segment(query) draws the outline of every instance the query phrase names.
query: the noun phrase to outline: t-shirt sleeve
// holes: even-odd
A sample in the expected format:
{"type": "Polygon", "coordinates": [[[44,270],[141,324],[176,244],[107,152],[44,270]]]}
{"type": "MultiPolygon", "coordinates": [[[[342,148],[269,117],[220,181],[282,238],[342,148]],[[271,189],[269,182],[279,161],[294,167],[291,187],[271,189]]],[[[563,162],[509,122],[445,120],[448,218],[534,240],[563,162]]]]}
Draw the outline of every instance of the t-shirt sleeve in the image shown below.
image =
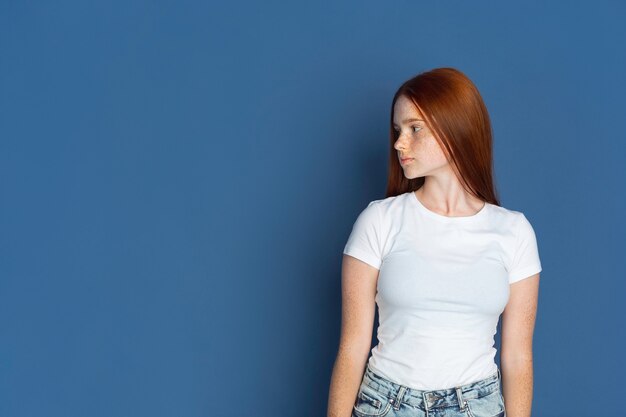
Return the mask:
{"type": "Polygon", "coordinates": [[[513,283],[529,277],[541,271],[542,269],[535,232],[532,226],[523,213],[518,221],[516,243],[512,259],[512,263],[508,271],[509,277],[509,283],[513,283]]]}
{"type": "Polygon", "coordinates": [[[355,257],[379,270],[382,262],[380,238],[381,236],[379,207],[372,200],[368,205],[358,216],[353,226],[346,244],[342,253],[355,257]]]}

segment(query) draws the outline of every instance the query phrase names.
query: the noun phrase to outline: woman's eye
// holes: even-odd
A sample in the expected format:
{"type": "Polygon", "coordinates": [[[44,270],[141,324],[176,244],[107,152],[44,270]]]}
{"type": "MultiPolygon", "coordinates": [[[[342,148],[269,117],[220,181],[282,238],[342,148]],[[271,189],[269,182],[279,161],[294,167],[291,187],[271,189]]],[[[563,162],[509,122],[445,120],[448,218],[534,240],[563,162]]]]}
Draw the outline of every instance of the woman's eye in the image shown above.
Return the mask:
{"type": "MultiPolygon", "coordinates": [[[[422,127],[418,126],[412,126],[412,129],[414,129],[414,133],[416,133],[423,129],[422,127]]],[[[396,136],[399,136],[400,134],[400,130],[398,129],[394,129],[396,136]]]]}

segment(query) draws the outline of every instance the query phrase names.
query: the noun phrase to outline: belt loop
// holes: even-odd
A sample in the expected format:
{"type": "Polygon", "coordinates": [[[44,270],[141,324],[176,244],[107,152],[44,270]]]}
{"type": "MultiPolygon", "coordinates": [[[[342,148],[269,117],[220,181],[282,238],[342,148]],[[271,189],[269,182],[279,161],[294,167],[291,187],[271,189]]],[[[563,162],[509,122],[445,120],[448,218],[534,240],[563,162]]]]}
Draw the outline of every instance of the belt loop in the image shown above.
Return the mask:
{"type": "Polygon", "coordinates": [[[463,412],[465,411],[465,402],[463,398],[462,391],[461,387],[456,387],[456,391],[458,402],[460,407],[460,411],[463,412]]]}
{"type": "Polygon", "coordinates": [[[423,401],[425,410],[426,412],[426,417],[429,417],[429,406],[426,394],[428,392],[424,391],[423,390],[422,397],[423,401]]]}
{"type": "Polygon", "coordinates": [[[392,399],[392,402],[394,410],[398,411],[400,407],[403,397],[407,389],[406,387],[402,386],[400,386],[400,388],[395,398],[392,399]]]}

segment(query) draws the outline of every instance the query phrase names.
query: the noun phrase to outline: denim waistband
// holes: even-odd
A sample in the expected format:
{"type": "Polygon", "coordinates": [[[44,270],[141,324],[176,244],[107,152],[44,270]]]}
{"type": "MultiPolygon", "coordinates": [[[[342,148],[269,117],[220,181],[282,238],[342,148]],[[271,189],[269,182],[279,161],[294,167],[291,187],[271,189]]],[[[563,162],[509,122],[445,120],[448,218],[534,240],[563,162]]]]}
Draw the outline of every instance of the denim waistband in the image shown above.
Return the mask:
{"type": "Polygon", "coordinates": [[[479,398],[487,395],[493,392],[500,390],[500,384],[501,376],[499,368],[490,376],[480,380],[451,388],[431,390],[420,390],[404,386],[393,382],[387,379],[372,369],[368,362],[363,379],[363,383],[389,398],[391,403],[395,409],[399,408],[401,403],[412,405],[420,408],[426,410],[437,407],[452,406],[458,405],[462,409],[464,409],[464,400],[479,398]]]}

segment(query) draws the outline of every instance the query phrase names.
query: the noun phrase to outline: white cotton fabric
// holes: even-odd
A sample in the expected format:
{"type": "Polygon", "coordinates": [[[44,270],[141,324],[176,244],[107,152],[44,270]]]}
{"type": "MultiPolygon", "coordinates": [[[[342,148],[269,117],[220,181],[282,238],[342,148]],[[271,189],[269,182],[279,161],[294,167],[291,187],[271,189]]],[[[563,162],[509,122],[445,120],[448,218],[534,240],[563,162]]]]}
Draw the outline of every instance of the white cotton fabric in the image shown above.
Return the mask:
{"type": "Polygon", "coordinates": [[[523,213],[487,203],[473,216],[449,217],[431,211],[420,202],[413,191],[400,195],[372,201],[357,217],[343,252],[379,269],[376,299],[379,311],[378,344],[372,349],[369,364],[372,369],[390,380],[407,387],[424,390],[451,388],[485,378],[496,372],[494,337],[498,320],[508,301],[510,293],[509,285],[542,271],[534,229],[523,213]]]}

